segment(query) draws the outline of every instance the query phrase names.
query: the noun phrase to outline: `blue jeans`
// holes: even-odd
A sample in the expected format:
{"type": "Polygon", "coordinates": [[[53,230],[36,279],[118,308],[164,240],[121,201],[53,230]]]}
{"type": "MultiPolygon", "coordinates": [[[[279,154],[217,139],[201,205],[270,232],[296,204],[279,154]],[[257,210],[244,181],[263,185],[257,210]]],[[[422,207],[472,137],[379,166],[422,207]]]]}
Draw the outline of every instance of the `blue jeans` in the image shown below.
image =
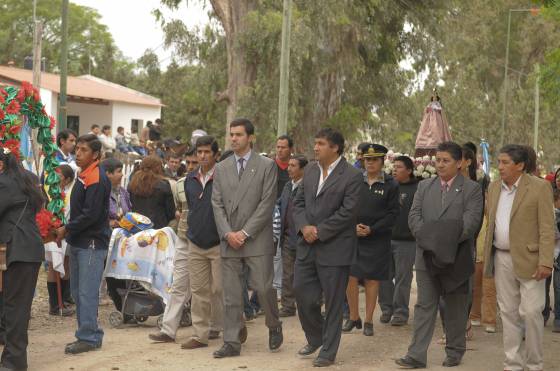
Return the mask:
{"type": "Polygon", "coordinates": [[[74,336],[80,341],[85,342],[97,347],[101,347],[104,333],[98,324],[99,291],[104,269],[104,264],[107,254],[107,249],[95,249],[91,247],[81,248],[70,246],[71,292],[76,304],[77,322],[78,328],[74,336]]]}

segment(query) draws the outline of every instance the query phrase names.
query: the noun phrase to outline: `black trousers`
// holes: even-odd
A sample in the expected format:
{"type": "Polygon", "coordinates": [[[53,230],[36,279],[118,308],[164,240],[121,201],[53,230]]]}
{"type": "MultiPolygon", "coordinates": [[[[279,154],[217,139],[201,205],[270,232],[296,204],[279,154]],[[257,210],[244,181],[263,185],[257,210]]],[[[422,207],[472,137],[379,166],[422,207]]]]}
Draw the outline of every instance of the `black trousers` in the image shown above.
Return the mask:
{"type": "Polygon", "coordinates": [[[340,344],[345,293],[348,282],[350,266],[320,266],[312,259],[303,261],[296,259],[294,275],[294,289],[300,322],[304,331],[308,343],[313,346],[322,346],[319,357],[334,361],[340,344]],[[321,307],[323,296],[325,305],[325,319],[321,313],[321,307]]]}
{"type": "Polygon", "coordinates": [[[1,358],[2,365],[8,368],[21,369],[27,369],[27,363],[28,327],[29,322],[34,292],[36,286],[38,274],[41,263],[14,262],[8,266],[8,268],[3,274],[4,318],[6,339],[6,343],[1,358]]]}

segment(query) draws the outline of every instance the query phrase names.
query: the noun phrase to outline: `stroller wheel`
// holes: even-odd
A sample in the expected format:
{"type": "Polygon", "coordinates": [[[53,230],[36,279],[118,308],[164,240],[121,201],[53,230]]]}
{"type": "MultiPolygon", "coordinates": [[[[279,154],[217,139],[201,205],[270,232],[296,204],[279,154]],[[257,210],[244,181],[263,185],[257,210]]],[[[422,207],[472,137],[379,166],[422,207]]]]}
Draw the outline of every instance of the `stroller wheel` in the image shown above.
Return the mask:
{"type": "Polygon", "coordinates": [[[109,323],[112,327],[116,328],[122,325],[124,321],[123,315],[119,312],[118,311],[114,311],[109,314],[109,323]]]}
{"type": "Polygon", "coordinates": [[[134,318],[138,323],[142,323],[147,321],[149,317],[147,316],[135,316],[134,318]]]}
{"type": "Polygon", "coordinates": [[[163,315],[159,315],[157,319],[157,324],[156,322],[158,329],[160,329],[161,331],[163,324],[163,315]]]}

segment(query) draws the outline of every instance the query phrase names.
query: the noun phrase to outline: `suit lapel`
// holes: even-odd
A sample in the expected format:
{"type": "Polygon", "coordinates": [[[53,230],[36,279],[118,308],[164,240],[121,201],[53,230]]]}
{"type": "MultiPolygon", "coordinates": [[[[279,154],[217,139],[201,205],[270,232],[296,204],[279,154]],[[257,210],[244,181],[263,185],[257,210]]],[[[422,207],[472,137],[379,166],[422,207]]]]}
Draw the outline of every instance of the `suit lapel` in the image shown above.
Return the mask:
{"type": "MultiPolygon", "coordinates": [[[[235,198],[232,207],[232,211],[235,210],[246,193],[258,167],[259,161],[257,153],[253,152],[251,155],[242,175],[240,180],[238,180],[239,183],[237,187],[236,197],[235,198]]],[[[236,179],[239,179],[238,175],[236,179]]]]}
{"type": "Polygon", "coordinates": [[[462,194],[464,182],[464,178],[462,174],[458,174],[448,191],[446,195],[442,209],[440,214],[440,218],[442,216],[456,198],[462,194]]]}
{"type": "MultiPolygon", "coordinates": [[[[321,196],[324,192],[339,180],[341,176],[344,172],[346,163],[344,157],[343,157],[324,182],[323,186],[320,192],[317,196],[317,197],[321,196]]],[[[321,176],[321,172],[324,171],[319,167],[319,177],[321,176]]],[[[318,178],[316,189],[318,188],[318,184],[319,180],[318,178]]]]}
{"type": "Polygon", "coordinates": [[[311,180],[312,184],[312,192],[313,198],[315,198],[317,194],[319,180],[320,178],[320,174],[321,170],[319,166],[318,162],[314,164],[313,164],[309,176],[311,180]],[[313,172],[311,172],[311,171],[315,171],[313,172]]]}
{"type": "Polygon", "coordinates": [[[514,215],[518,209],[524,197],[528,191],[529,190],[528,183],[528,179],[527,177],[531,175],[529,175],[523,174],[519,183],[519,187],[517,191],[516,192],[514,199],[510,216],[510,220],[514,215]]]}
{"type": "MultiPolygon", "coordinates": [[[[227,173],[226,176],[229,186],[227,189],[227,191],[237,194],[237,190],[239,186],[238,174],[237,170],[236,161],[234,155],[232,155],[225,161],[228,161],[225,172],[227,173]]],[[[229,205],[229,214],[233,213],[233,207],[234,203],[233,202],[229,205]]]]}

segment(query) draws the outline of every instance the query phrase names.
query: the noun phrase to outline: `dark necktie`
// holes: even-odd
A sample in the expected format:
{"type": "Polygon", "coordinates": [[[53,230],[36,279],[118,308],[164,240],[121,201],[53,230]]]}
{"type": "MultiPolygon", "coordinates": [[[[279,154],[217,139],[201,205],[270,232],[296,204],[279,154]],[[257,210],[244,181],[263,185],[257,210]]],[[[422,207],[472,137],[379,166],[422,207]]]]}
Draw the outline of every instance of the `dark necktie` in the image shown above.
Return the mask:
{"type": "Polygon", "coordinates": [[[244,158],[240,158],[239,160],[238,158],[239,166],[239,170],[238,174],[240,180],[242,176],[244,171],[244,158]]]}
{"type": "Polygon", "coordinates": [[[448,183],[444,183],[442,186],[442,207],[444,206],[446,195],[448,191],[449,185],[448,183]]]}

